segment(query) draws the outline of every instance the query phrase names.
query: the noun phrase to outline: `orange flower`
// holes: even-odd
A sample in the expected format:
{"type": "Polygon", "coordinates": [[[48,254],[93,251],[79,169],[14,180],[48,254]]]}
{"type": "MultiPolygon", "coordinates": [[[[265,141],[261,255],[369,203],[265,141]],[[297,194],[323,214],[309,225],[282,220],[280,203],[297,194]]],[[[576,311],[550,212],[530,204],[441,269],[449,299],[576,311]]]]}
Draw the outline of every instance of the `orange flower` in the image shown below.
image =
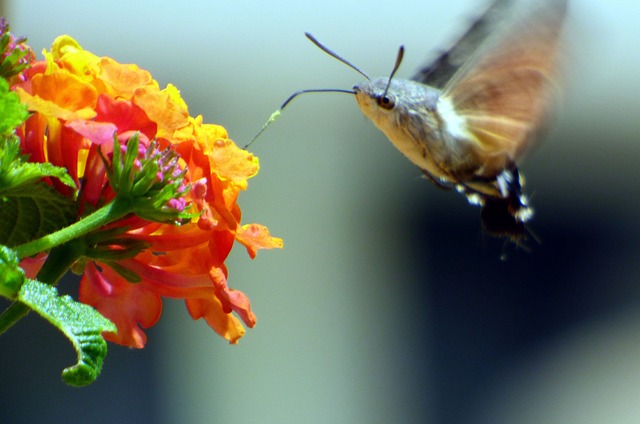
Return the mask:
{"type": "MultiPolygon", "coordinates": [[[[221,126],[203,123],[202,117],[190,117],[185,103],[174,86],[170,85],[162,90],[149,73],[134,65],[120,64],[110,58],[100,58],[85,50],[72,38],[63,36],[56,39],[44,60],[25,73],[27,80],[15,83],[14,88],[32,113],[22,130],[21,145],[25,154],[30,154],[30,160],[66,167],[79,189],[79,213],[93,210],[111,201],[115,195],[107,180],[107,173],[102,156],[112,150],[114,133],[124,142],[135,132],[139,134],[141,146],[148,147],[148,140],[157,140],[158,148],[174,150],[185,173],[184,180],[191,187],[183,196],[196,218],[181,226],[150,221],[137,217],[129,217],[108,227],[126,230],[110,248],[117,250],[127,245],[123,240],[144,243],[145,249],[132,258],[122,258],[115,261],[95,259],[86,264],[79,292],[80,301],[92,305],[117,325],[118,334],[104,334],[108,340],[138,348],[145,346],[146,337],[142,329],[154,325],[160,317],[163,297],[183,298],[193,319],[203,318],[221,336],[234,343],[245,333],[243,323],[252,328],[256,321],[248,299],[242,292],[228,287],[225,261],[235,241],[244,245],[252,259],[259,249],[282,248],[282,241],[270,235],[266,227],[257,224],[241,225],[241,211],[236,202],[240,192],[247,188],[247,180],[258,173],[258,159],[235,145],[221,126]],[[139,281],[132,283],[122,276],[134,273],[139,281]]],[[[52,179],[52,183],[62,194],[70,194],[69,188],[52,179]]]]}

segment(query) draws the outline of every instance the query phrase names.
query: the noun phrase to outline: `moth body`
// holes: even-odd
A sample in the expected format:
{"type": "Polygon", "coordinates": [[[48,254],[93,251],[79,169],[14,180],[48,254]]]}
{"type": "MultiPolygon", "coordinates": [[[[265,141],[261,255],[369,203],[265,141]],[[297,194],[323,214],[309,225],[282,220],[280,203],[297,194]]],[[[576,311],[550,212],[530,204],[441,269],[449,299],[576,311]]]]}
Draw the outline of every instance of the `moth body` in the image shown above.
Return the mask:
{"type": "Polygon", "coordinates": [[[412,80],[393,79],[390,84],[388,78],[379,78],[358,84],[353,87],[359,107],[365,116],[371,120],[377,128],[381,130],[398,150],[417,166],[432,177],[445,184],[457,184],[479,176],[484,177],[497,177],[503,170],[505,162],[510,161],[507,151],[489,158],[480,150],[472,134],[467,130],[465,117],[458,115],[453,106],[439,89],[412,80]]]}

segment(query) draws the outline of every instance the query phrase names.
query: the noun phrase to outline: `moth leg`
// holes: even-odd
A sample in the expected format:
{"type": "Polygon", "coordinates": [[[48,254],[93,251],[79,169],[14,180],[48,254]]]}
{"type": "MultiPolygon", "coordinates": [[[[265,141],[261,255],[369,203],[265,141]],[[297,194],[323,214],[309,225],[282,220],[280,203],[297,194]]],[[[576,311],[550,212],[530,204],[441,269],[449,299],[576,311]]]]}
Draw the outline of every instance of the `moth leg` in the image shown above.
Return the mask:
{"type": "Polygon", "coordinates": [[[427,171],[425,170],[421,170],[426,178],[434,184],[441,189],[445,190],[449,190],[453,187],[452,186],[447,184],[444,182],[436,178],[427,171]]]}

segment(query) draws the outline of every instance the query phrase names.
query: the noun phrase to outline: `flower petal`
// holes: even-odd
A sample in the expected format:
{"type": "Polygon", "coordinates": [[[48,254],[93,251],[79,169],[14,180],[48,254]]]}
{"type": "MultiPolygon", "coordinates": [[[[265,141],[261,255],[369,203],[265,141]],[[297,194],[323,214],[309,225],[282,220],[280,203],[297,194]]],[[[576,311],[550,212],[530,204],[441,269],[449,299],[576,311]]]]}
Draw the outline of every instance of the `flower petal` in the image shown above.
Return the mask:
{"type": "Polygon", "coordinates": [[[146,336],[141,327],[147,328],[153,326],[159,319],[162,309],[161,297],[151,291],[143,285],[129,283],[106,266],[101,273],[91,261],[86,267],[84,276],[80,284],[79,297],[81,301],[94,307],[103,315],[112,321],[117,326],[118,334],[108,333],[103,334],[107,340],[124,345],[137,348],[143,348],[146,343],[146,336]]]}
{"type": "Polygon", "coordinates": [[[132,98],[137,89],[148,86],[153,87],[157,90],[157,84],[153,79],[149,72],[140,68],[136,65],[132,64],[121,64],[108,57],[102,57],[99,63],[100,69],[98,77],[114,91],[113,97],[132,98]]]}
{"type": "Polygon", "coordinates": [[[236,240],[245,246],[251,258],[255,257],[258,250],[262,249],[283,248],[283,242],[281,238],[273,237],[270,235],[268,229],[264,226],[257,224],[246,224],[236,230],[236,240]]]}
{"type": "Polygon", "coordinates": [[[228,179],[239,185],[242,189],[246,189],[246,180],[256,175],[259,169],[259,159],[250,153],[238,147],[231,140],[218,138],[207,146],[204,151],[210,158],[212,170],[222,179],[228,179]]]}
{"type": "Polygon", "coordinates": [[[97,101],[96,110],[97,114],[95,118],[96,121],[113,123],[117,128],[119,133],[130,131],[138,131],[146,135],[148,139],[153,139],[157,132],[157,124],[149,119],[146,113],[139,107],[128,100],[120,99],[115,99],[104,94],[99,94],[97,101]]]}
{"type": "Polygon", "coordinates": [[[159,90],[155,87],[145,86],[136,89],[133,98],[134,103],[143,109],[152,121],[158,124],[158,129],[157,137],[161,138],[170,139],[176,130],[188,124],[188,111],[186,106],[173,86],[169,86],[163,90],[159,90]]]}
{"type": "Polygon", "coordinates": [[[243,336],[246,330],[236,317],[223,311],[220,301],[216,297],[209,299],[186,299],[185,303],[192,318],[195,320],[203,318],[212,329],[218,334],[228,340],[232,344],[236,344],[239,339],[243,336]]]}
{"type": "Polygon", "coordinates": [[[117,131],[117,127],[113,124],[105,122],[101,122],[89,121],[77,119],[72,121],[67,122],[66,126],[72,129],[76,132],[92,142],[93,143],[99,145],[107,145],[113,143],[114,135],[117,131]]]}
{"type": "Polygon", "coordinates": [[[96,112],[90,108],[84,108],[76,110],[70,110],[57,104],[52,101],[43,99],[38,96],[34,96],[26,92],[23,88],[17,87],[16,92],[19,96],[22,103],[26,104],[30,112],[38,112],[46,116],[59,118],[64,120],[85,119],[92,119],[96,114],[96,112]]]}
{"type": "MultiPolygon", "coordinates": [[[[96,104],[98,94],[96,89],[92,85],[88,84],[75,75],[63,70],[60,70],[49,75],[41,74],[34,76],[31,82],[31,94],[35,95],[44,100],[47,100],[66,110],[77,112],[87,109],[93,110],[96,104]]],[[[91,117],[96,116],[94,112],[91,117]]]]}

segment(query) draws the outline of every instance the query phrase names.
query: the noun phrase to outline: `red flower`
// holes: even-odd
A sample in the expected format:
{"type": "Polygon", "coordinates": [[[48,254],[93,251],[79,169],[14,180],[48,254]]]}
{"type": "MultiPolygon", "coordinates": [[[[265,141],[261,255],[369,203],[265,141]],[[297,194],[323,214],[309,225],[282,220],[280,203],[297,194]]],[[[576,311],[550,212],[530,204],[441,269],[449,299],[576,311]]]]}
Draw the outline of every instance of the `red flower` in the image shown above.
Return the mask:
{"type": "MultiPolygon", "coordinates": [[[[111,224],[105,230],[122,229],[113,240],[103,240],[100,248],[112,251],[116,256],[103,255],[86,262],[79,292],[80,301],[91,305],[116,324],[118,334],[105,334],[106,339],[140,349],[147,342],[143,329],[154,325],[160,317],[163,297],[183,298],[193,319],[203,318],[219,334],[234,344],[244,333],[243,323],[252,328],[256,321],[248,299],[242,292],[228,287],[225,261],[235,241],[244,245],[252,259],[259,249],[282,247],[282,240],[270,236],[266,228],[257,224],[241,225],[241,213],[237,201],[239,193],[247,188],[247,181],[259,171],[258,159],[235,145],[221,126],[202,123],[202,117],[192,118],[177,89],[170,85],[162,90],[149,73],[133,65],[120,64],[109,58],[100,58],[82,49],[76,41],[66,35],[55,40],[44,61],[36,63],[13,87],[32,113],[20,133],[23,152],[30,155],[30,160],[65,167],[78,186],[79,214],[85,214],[111,202],[116,194],[103,158],[113,152],[114,134],[124,146],[135,133],[143,156],[153,149],[169,151],[176,158],[170,167],[160,168],[156,179],[170,181],[180,173],[184,173],[184,192],[180,201],[172,200],[165,208],[185,208],[196,217],[182,226],[132,216],[111,224]],[[147,247],[133,257],[116,255],[133,244],[147,247]]],[[[50,182],[63,194],[71,196],[71,190],[54,179],[50,182]]]]}

